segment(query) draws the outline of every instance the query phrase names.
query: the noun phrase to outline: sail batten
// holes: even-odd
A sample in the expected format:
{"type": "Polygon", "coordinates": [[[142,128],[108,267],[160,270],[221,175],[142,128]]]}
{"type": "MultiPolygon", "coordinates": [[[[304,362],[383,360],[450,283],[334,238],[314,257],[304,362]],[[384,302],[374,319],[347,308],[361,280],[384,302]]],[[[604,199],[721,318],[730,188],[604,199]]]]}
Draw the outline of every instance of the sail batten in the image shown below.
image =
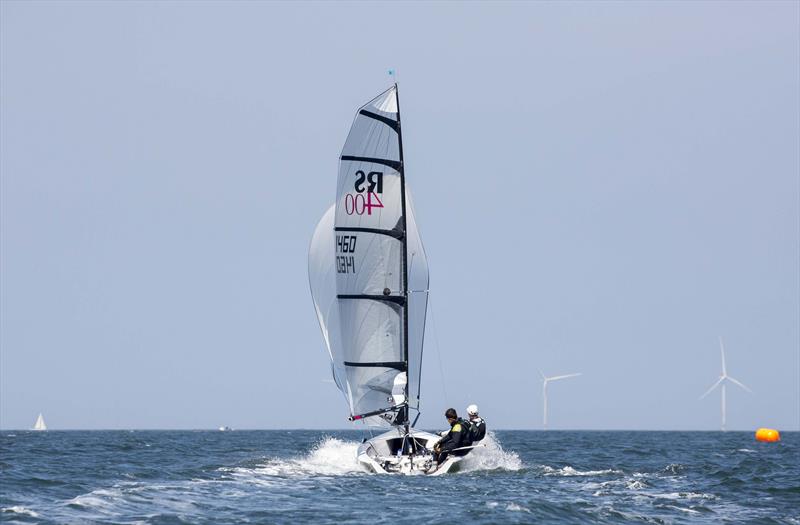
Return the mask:
{"type": "Polygon", "coordinates": [[[334,231],[351,232],[355,232],[374,233],[389,236],[401,241],[404,236],[404,232],[398,229],[386,230],[377,229],[373,228],[351,227],[336,227],[334,231]]]}
{"type": "Polygon", "coordinates": [[[372,157],[362,157],[350,155],[344,155],[340,157],[340,160],[345,161],[350,161],[362,163],[367,163],[378,164],[386,166],[391,168],[399,172],[401,171],[401,162],[389,159],[380,158],[372,157]]]}
{"type": "Polygon", "coordinates": [[[403,371],[407,370],[407,364],[405,361],[393,362],[352,362],[344,361],[345,366],[358,367],[370,367],[391,368],[403,371]]]}
{"type": "Polygon", "coordinates": [[[363,109],[358,113],[365,116],[379,121],[384,123],[397,132],[399,129],[399,125],[398,121],[363,109]]]}

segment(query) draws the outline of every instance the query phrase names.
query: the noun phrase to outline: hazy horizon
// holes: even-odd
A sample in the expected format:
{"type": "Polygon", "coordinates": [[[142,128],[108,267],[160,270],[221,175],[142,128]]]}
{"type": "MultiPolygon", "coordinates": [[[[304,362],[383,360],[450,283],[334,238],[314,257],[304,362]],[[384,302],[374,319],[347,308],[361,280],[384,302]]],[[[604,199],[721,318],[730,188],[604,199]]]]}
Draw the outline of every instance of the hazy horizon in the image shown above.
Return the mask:
{"type": "MultiPolygon", "coordinates": [[[[546,429],[538,428],[499,428],[491,427],[490,431],[514,432],[518,431],[523,432],[674,432],[678,433],[693,432],[717,432],[724,433],[733,432],[754,434],[757,429],[728,429],[724,431],[719,429],[626,429],[622,428],[612,429],[550,428],[546,429]]],[[[174,432],[220,432],[219,428],[70,428],[48,428],[45,432],[174,432]]],[[[312,432],[325,431],[350,431],[359,433],[369,431],[366,429],[351,427],[299,427],[295,428],[231,428],[228,432],[247,432],[270,431],[281,432],[308,431],[312,432]]],[[[2,432],[43,432],[33,430],[29,428],[3,428],[2,432]]],[[[424,430],[440,430],[446,427],[446,423],[438,426],[424,427],[419,424],[416,428],[424,430]]],[[[780,435],[798,433],[800,430],[786,430],[779,429],[780,435]]],[[[373,430],[376,435],[381,432],[380,428],[373,430]]]]}
{"type": "Polygon", "coordinates": [[[36,2],[0,2],[0,429],[28,429],[41,411],[50,428],[114,429],[167,428],[349,428],[344,398],[329,380],[330,366],[308,289],[307,252],[314,226],[335,197],[338,156],[357,108],[391,84],[387,69],[398,70],[406,173],[431,271],[431,294],[422,377],[422,428],[441,428],[444,409],[478,403],[491,428],[542,428],[541,370],[548,376],[582,371],[583,376],[548,386],[550,429],[718,430],[720,423],[720,392],[698,399],[721,375],[719,336],[724,337],[728,373],[754,391],[727,388],[728,429],[800,430],[800,4],[796,2],[520,3],[36,2]]]}

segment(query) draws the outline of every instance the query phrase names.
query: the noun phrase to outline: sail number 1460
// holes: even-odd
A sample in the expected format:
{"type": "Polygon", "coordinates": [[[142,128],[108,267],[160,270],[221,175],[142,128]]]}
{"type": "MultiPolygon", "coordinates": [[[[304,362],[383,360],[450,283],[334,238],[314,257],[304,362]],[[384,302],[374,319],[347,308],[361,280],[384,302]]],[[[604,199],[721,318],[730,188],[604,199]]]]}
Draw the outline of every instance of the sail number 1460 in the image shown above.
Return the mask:
{"type": "Polygon", "coordinates": [[[336,235],[336,253],[337,251],[336,261],[337,273],[355,273],[355,261],[353,255],[338,255],[341,254],[351,254],[355,253],[357,240],[357,236],[353,235],[336,235]]]}

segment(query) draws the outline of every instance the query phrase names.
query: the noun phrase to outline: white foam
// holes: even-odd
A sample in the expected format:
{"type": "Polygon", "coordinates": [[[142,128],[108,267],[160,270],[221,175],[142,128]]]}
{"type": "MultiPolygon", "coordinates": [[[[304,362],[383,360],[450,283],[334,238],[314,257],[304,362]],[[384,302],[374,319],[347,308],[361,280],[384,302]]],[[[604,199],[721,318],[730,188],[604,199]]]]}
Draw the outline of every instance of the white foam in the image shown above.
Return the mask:
{"type": "Polygon", "coordinates": [[[362,472],[356,460],[357,442],[345,441],[335,438],[329,437],[324,439],[313,448],[307,455],[288,459],[276,458],[267,459],[264,464],[251,468],[240,467],[219,469],[229,472],[235,477],[263,485],[270,485],[275,482],[274,477],[306,477],[322,475],[328,476],[347,475],[362,472]]]}
{"type": "Polygon", "coordinates": [[[22,506],[13,506],[9,507],[2,508],[2,512],[9,512],[28,516],[36,518],[40,515],[33,511],[22,506]]]}
{"type": "Polygon", "coordinates": [[[682,507],[674,505],[666,505],[663,507],[673,509],[685,512],[691,514],[700,514],[700,512],[696,510],[682,507]]]}
{"type": "MultiPolygon", "coordinates": [[[[359,443],[354,441],[346,441],[328,436],[320,442],[307,455],[290,458],[270,458],[255,467],[225,467],[218,469],[240,480],[268,486],[279,482],[278,478],[310,477],[315,476],[336,476],[360,474],[366,473],[355,460],[359,443]]],[[[517,453],[504,451],[493,433],[489,432],[482,443],[486,445],[475,448],[462,462],[460,472],[467,472],[500,469],[514,471],[524,468],[517,453]]]]}
{"type": "Polygon", "coordinates": [[[642,480],[630,480],[626,482],[626,487],[631,490],[641,490],[647,488],[647,483],[642,480]]]}
{"type": "Polygon", "coordinates": [[[684,470],[684,466],[680,464],[669,464],[662,470],[664,471],[672,474],[676,474],[684,470]]]}
{"type": "MultiPolygon", "coordinates": [[[[146,522],[136,520],[132,521],[120,521],[121,516],[128,515],[133,512],[138,514],[141,506],[150,506],[163,512],[167,510],[174,513],[189,515],[197,514],[197,503],[187,500],[187,494],[191,494],[194,488],[200,485],[192,481],[165,484],[146,484],[134,482],[121,482],[107,488],[99,488],[62,502],[63,505],[80,507],[81,516],[90,521],[99,520],[109,520],[115,523],[128,523],[132,525],[138,525],[146,522]]],[[[158,514],[143,514],[147,519],[158,514]]]]}
{"type": "Polygon", "coordinates": [[[567,477],[578,476],[595,476],[613,474],[622,474],[623,472],[619,470],[610,469],[583,471],[579,471],[568,465],[560,469],[556,469],[545,464],[542,468],[543,468],[545,475],[550,476],[563,476],[567,477]]]}
{"type": "Polygon", "coordinates": [[[115,488],[116,489],[97,489],[85,494],[77,496],[72,499],[67,501],[67,504],[77,505],[82,507],[99,509],[112,507],[115,501],[120,499],[122,494],[120,490],[115,488]]]}
{"type": "MultiPolygon", "coordinates": [[[[505,510],[512,512],[526,512],[530,513],[532,511],[526,507],[525,507],[512,502],[505,505],[505,510]]],[[[495,501],[488,501],[485,505],[489,508],[494,509],[499,507],[500,503],[495,501]]]]}
{"type": "Polygon", "coordinates": [[[517,512],[526,512],[531,513],[530,509],[527,508],[519,505],[515,503],[509,503],[506,507],[507,512],[508,511],[517,512]]]}
{"type": "Polygon", "coordinates": [[[463,460],[459,471],[468,472],[486,470],[495,470],[499,469],[513,471],[522,470],[523,464],[516,452],[504,450],[493,432],[488,432],[485,438],[481,442],[482,446],[477,447],[470,452],[463,460]]]}
{"type": "Polygon", "coordinates": [[[631,491],[636,493],[640,493],[648,488],[647,484],[644,480],[638,479],[625,478],[623,479],[611,480],[599,483],[595,482],[591,482],[583,484],[583,488],[587,490],[593,490],[593,497],[609,496],[631,491]]]}
{"type": "Polygon", "coordinates": [[[688,492],[673,492],[671,493],[654,493],[650,495],[652,497],[673,500],[692,500],[696,499],[703,500],[712,500],[718,497],[712,494],[688,492]]]}

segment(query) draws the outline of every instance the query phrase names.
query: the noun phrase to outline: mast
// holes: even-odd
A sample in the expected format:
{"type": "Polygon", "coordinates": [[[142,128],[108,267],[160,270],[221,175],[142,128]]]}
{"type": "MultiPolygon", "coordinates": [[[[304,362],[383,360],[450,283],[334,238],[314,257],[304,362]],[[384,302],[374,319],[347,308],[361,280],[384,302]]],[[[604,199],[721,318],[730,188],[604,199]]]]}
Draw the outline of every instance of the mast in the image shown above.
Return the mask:
{"type": "Polygon", "coordinates": [[[399,145],[401,204],[402,226],[403,230],[402,243],[402,249],[403,253],[402,262],[402,280],[403,294],[405,298],[405,303],[403,309],[403,360],[405,364],[407,379],[405,389],[405,393],[406,405],[404,411],[404,421],[399,422],[405,426],[406,433],[408,433],[409,423],[409,409],[410,405],[409,392],[409,380],[410,374],[408,354],[408,314],[409,304],[408,279],[407,248],[407,226],[405,182],[403,148],[399,96],[399,92],[397,83],[394,84],[397,107],[397,129],[399,145]]]}

